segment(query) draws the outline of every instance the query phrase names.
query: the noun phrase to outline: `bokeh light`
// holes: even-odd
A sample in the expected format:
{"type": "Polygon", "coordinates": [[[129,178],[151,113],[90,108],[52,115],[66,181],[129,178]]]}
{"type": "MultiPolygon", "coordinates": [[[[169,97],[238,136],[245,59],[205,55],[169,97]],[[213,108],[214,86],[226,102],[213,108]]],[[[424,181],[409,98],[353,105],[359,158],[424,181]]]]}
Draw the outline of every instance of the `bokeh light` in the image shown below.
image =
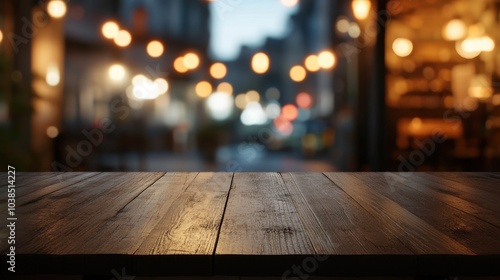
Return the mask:
{"type": "Polygon", "coordinates": [[[255,73],[262,74],[268,71],[270,65],[270,61],[268,56],[264,53],[260,52],[260,53],[255,54],[252,58],[251,64],[252,68],[255,73]]]}
{"type": "Polygon", "coordinates": [[[46,79],[46,83],[50,86],[55,86],[59,85],[61,79],[60,74],[59,67],[55,64],[50,64],[47,68],[46,79]]]}
{"type": "Polygon", "coordinates": [[[287,120],[292,121],[294,121],[298,116],[298,111],[297,107],[292,104],[288,104],[284,106],[283,107],[281,111],[281,116],[287,120]]]}
{"type": "Polygon", "coordinates": [[[411,41],[405,38],[398,38],[392,43],[392,48],[395,54],[401,57],[405,57],[409,56],[412,52],[413,48],[413,45],[411,41]]]}
{"type": "Polygon", "coordinates": [[[350,25],[350,23],[347,18],[342,17],[340,18],[339,18],[336,24],[336,29],[341,33],[347,33],[349,29],[350,25]]]}
{"type": "Polygon", "coordinates": [[[299,1],[297,0],[281,0],[282,5],[286,6],[287,7],[293,7],[297,5],[299,1]]]}
{"type": "Polygon", "coordinates": [[[251,90],[246,93],[246,99],[248,103],[251,102],[259,102],[260,100],[260,96],[258,92],[254,90],[251,90]]]}
{"type": "Polygon", "coordinates": [[[326,69],[330,69],[334,67],[336,63],[336,58],[333,52],[332,51],[324,50],[326,51],[322,51],[318,56],[318,62],[321,68],[326,69]]]}
{"type": "Polygon", "coordinates": [[[160,94],[164,94],[168,91],[169,87],[169,85],[167,81],[165,79],[161,78],[156,78],[158,79],[154,80],[155,85],[158,87],[160,94]]]}
{"type": "Polygon", "coordinates": [[[321,67],[319,64],[318,56],[316,55],[310,55],[306,57],[305,62],[305,66],[308,71],[313,72],[317,72],[321,67]]]}
{"type": "Polygon", "coordinates": [[[55,138],[59,135],[59,131],[57,127],[53,126],[50,126],[46,129],[46,133],[49,138],[55,138]]]}
{"type": "Polygon", "coordinates": [[[210,73],[213,78],[217,79],[221,79],[225,77],[227,73],[227,69],[225,65],[223,63],[217,62],[218,63],[214,63],[210,68],[210,73]]]}
{"type": "Polygon", "coordinates": [[[215,92],[208,97],[206,101],[206,105],[210,114],[214,120],[223,121],[230,117],[233,109],[233,99],[232,95],[227,95],[229,94],[219,92],[215,92]]]}
{"type": "Polygon", "coordinates": [[[163,45],[160,41],[154,40],[150,42],[149,42],[146,49],[149,56],[150,56],[154,58],[159,57],[163,54],[164,50],[164,46],[163,45]]]}
{"type": "Polygon", "coordinates": [[[108,39],[114,39],[117,35],[119,31],[119,27],[118,24],[112,21],[106,21],[102,26],[101,30],[104,37],[108,39]]]}
{"type": "Polygon", "coordinates": [[[217,87],[217,92],[221,92],[229,94],[233,94],[233,88],[231,84],[227,82],[221,82],[217,87]]]}
{"type": "Polygon", "coordinates": [[[244,93],[240,93],[242,94],[238,94],[235,99],[235,104],[237,108],[243,110],[246,106],[248,102],[247,101],[246,94],[244,93]]]}
{"type": "Polygon", "coordinates": [[[195,69],[199,66],[200,62],[200,59],[198,55],[194,53],[188,53],[184,56],[183,61],[184,65],[187,69],[191,70],[195,69]]]}
{"type": "Polygon", "coordinates": [[[197,83],[195,87],[195,91],[198,96],[202,98],[206,98],[207,97],[211,94],[213,89],[211,84],[209,82],[205,81],[201,81],[197,83]]]}
{"type": "Polygon", "coordinates": [[[47,11],[50,16],[54,18],[61,18],[66,14],[67,8],[66,4],[64,1],[58,0],[51,0],[47,5],[47,11]]]}
{"type": "Polygon", "coordinates": [[[285,118],[281,116],[280,116],[273,121],[275,127],[281,135],[286,136],[288,136],[292,134],[293,132],[293,126],[291,122],[285,118]]]}
{"type": "Polygon", "coordinates": [[[466,59],[471,59],[477,57],[481,52],[478,48],[478,50],[471,51],[467,51],[463,49],[463,41],[456,41],[455,46],[456,52],[462,57],[466,59]]]}
{"type": "Polygon", "coordinates": [[[247,126],[256,125],[261,125],[266,123],[267,121],[267,117],[265,112],[259,102],[251,102],[247,104],[240,117],[241,122],[245,125],[247,126]]]}
{"type": "Polygon", "coordinates": [[[309,93],[301,92],[303,93],[299,93],[296,97],[296,102],[299,108],[306,109],[310,108],[311,107],[313,103],[313,99],[311,95],[309,93]]]}
{"type": "Polygon", "coordinates": [[[348,31],[348,35],[352,38],[358,38],[360,36],[361,32],[360,28],[358,24],[354,22],[352,22],[349,27],[348,31]]]}
{"type": "Polygon", "coordinates": [[[114,39],[115,44],[120,47],[125,47],[129,45],[131,43],[132,39],[132,38],[129,32],[125,30],[119,30],[114,39]]]}
{"type": "Polygon", "coordinates": [[[454,19],[452,20],[451,20],[444,26],[442,34],[444,39],[451,41],[459,40],[464,39],[467,33],[467,28],[465,24],[462,20],[458,19],[454,19]]]}
{"type": "Polygon", "coordinates": [[[165,80],[160,78],[153,81],[140,73],[132,78],[132,95],[135,99],[142,100],[152,100],[157,98],[168,90],[168,84],[165,80]]]}
{"type": "Polygon", "coordinates": [[[298,82],[299,82],[303,81],[306,77],[306,71],[303,66],[298,65],[294,65],[290,70],[290,77],[293,81],[298,82]]]}
{"type": "Polygon", "coordinates": [[[354,16],[359,20],[363,20],[367,18],[369,14],[371,6],[371,0],[352,0],[352,8],[354,16]]]}
{"type": "Polygon", "coordinates": [[[110,66],[108,70],[108,75],[111,80],[116,81],[121,81],[125,78],[126,74],[126,70],[122,65],[118,64],[113,64],[115,65],[110,66]]]}
{"type": "Polygon", "coordinates": [[[186,73],[189,69],[185,66],[184,61],[184,57],[178,57],[174,60],[174,64],[173,65],[175,70],[179,73],[186,73]]]}

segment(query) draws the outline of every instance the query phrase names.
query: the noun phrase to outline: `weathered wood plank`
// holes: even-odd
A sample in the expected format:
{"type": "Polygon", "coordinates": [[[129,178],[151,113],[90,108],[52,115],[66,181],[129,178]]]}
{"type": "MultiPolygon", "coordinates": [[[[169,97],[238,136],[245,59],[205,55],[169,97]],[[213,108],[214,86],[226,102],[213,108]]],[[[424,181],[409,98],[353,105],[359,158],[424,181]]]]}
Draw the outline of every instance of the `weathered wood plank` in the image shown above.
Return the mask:
{"type": "Polygon", "coordinates": [[[414,189],[418,191],[424,191],[430,196],[438,198],[440,202],[476,217],[486,223],[493,225],[498,228],[500,228],[500,217],[497,212],[485,208],[479,205],[456,196],[456,192],[450,191],[443,191],[442,186],[438,184],[426,182],[426,179],[419,179],[419,173],[416,173],[411,176],[416,176],[415,179],[408,179],[397,173],[390,173],[390,176],[397,177],[399,178],[395,180],[402,182],[397,189],[393,189],[396,191],[406,186],[414,189]]]}
{"type": "Polygon", "coordinates": [[[172,275],[193,274],[212,275],[213,255],[233,175],[232,173],[199,173],[194,179],[186,180],[181,184],[165,180],[156,182],[150,190],[154,193],[154,198],[145,193],[141,200],[134,201],[139,205],[130,205],[129,209],[123,209],[129,213],[123,212],[125,217],[129,216],[136,217],[136,207],[151,200],[158,205],[152,206],[151,211],[156,211],[156,208],[161,207],[161,211],[155,219],[155,223],[150,225],[149,234],[143,238],[139,235],[140,240],[144,240],[140,246],[134,253],[134,259],[133,266],[135,275],[172,275]]]}
{"type": "Polygon", "coordinates": [[[296,263],[300,262],[304,256],[316,254],[314,248],[301,221],[288,190],[281,177],[278,173],[235,173],[224,218],[221,228],[215,255],[215,274],[241,275],[264,274],[279,275],[296,263]]]}
{"type": "MultiPolygon", "coordinates": [[[[67,254],[80,261],[77,267],[83,271],[85,258],[75,252],[86,245],[73,242],[83,236],[100,231],[96,225],[113,216],[153,183],[161,177],[164,173],[104,173],[88,178],[80,183],[69,186],[49,194],[34,202],[20,206],[17,210],[19,216],[24,218],[19,220],[18,224],[17,247],[17,253],[26,255],[32,259],[31,264],[36,262],[37,266],[29,267],[35,272],[51,272],[50,269],[57,269],[46,262],[45,255],[60,256],[67,254]]],[[[57,261],[64,261],[63,257],[57,261]]],[[[108,241],[103,240],[103,245],[108,241]]]]}
{"type": "Polygon", "coordinates": [[[389,271],[392,276],[408,274],[415,267],[416,259],[410,249],[406,247],[403,241],[399,239],[398,229],[392,224],[380,219],[364,209],[361,205],[321,173],[282,173],[282,177],[290,191],[292,199],[312,241],[317,253],[321,255],[328,255],[328,259],[320,263],[317,273],[323,275],[329,275],[333,276],[344,275],[358,276],[375,275],[389,271]],[[327,237],[332,243],[317,242],[327,237]],[[354,258],[336,257],[339,256],[358,255],[354,258]],[[373,259],[370,255],[378,257],[373,259]]]}
{"type": "MultiPolygon", "coordinates": [[[[402,207],[428,224],[453,239],[465,246],[476,254],[492,254],[497,253],[500,246],[500,228],[484,221],[466,212],[462,211],[443,202],[445,200],[442,193],[433,192],[431,188],[424,185],[415,187],[419,180],[416,177],[411,180],[405,180],[403,184],[394,191],[389,188],[376,188],[377,193],[382,195],[397,203],[402,207]],[[409,185],[414,185],[414,187],[409,187],[409,185]]],[[[379,174],[370,173],[352,175],[367,185],[378,186],[383,186],[386,182],[384,177],[379,174]]]]}
{"type": "Polygon", "coordinates": [[[474,173],[468,172],[461,173],[451,172],[432,172],[428,174],[438,178],[447,179],[456,183],[464,184],[474,189],[479,189],[494,195],[500,195],[500,177],[496,177],[494,173],[475,172],[474,173]]]}
{"type": "MultiPolygon", "coordinates": [[[[329,178],[338,186],[354,199],[364,208],[375,216],[385,221],[383,225],[392,225],[398,230],[392,233],[398,235],[400,240],[405,241],[407,246],[416,254],[475,254],[471,250],[441,232],[407,210],[397,203],[381,194],[381,190],[385,189],[390,190],[389,186],[383,179],[378,181],[364,181],[362,176],[367,176],[369,173],[323,173],[329,178]]],[[[381,173],[375,176],[382,178],[381,173]]],[[[394,230],[390,228],[386,230],[394,230]]]]}
{"type": "Polygon", "coordinates": [[[500,213],[500,203],[498,203],[498,196],[493,193],[485,191],[474,183],[469,183],[462,181],[461,182],[453,181],[426,173],[411,173],[411,180],[415,180],[440,192],[452,195],[490,210],[496,213],[500,213]]]}

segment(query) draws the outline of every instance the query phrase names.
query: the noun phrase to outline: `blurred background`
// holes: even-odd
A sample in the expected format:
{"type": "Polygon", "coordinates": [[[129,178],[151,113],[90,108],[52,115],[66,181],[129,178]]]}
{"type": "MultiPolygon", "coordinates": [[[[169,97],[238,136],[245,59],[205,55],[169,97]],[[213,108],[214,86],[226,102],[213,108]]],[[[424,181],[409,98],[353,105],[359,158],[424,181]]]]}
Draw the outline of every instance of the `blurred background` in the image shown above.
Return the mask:
{"type": "Polygon", "coordinates": [[[496,46],[500,24],[500,1],[494,0],[251,0],[108,0],[2,0],[0,6],[0,162],[22,171],[391,171],[500,171],[500,52],[496,46]]]}

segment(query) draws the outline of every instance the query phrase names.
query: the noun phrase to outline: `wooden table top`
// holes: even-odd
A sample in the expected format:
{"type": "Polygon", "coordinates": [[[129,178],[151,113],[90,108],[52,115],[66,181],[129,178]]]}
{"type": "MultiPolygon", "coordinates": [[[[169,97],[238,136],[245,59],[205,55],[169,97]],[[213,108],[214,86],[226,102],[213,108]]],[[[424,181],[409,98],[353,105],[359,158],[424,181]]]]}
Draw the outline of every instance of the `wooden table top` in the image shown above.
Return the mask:
{"type": "MultiPolygon", "coordinates": [[[[500,173],[16,173],[16,268],[20,273],[108,275],[114,269],[120,272],[124,267],[129,275],[257,275],[280,276],[297,265],[311,274],[329,276],[500,275],[500,173]]],[[[2,220],[6,221],[7,187],[0,188],[2,220]]],[[[9,245],[2,241],[2,273],[6,271],[6,256],[9,245]]],[[[0,233],[2,240],[8,235],[6,226],[1,226],[0,233]]],[[[7,174],[0,177],[6,183],[7,174]]]]}

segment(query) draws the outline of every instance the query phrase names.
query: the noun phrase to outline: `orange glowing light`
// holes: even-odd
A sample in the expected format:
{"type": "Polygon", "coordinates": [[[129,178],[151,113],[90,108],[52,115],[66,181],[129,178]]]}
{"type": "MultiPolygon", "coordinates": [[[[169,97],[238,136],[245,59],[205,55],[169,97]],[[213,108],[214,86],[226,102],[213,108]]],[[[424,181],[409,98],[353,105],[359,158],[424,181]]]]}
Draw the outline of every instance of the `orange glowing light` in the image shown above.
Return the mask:
{"type": "Polygon", "coordinates": [[[185,65],[183,60],[185,59],[182,57],[177,57],[174,61],[174,68],[177,72],[181,73],[185,73],[189,70],[188,69],[185,65]]]}
{"type": "Polygon", "coordinates": [[[282,114],[281,112],[282,117],[286,119],[286,120],[293,121],[298,117],[298,108],[291,104],[286,104],[282,109],[282,114]]]}
{"type": "Polygon", "coordinates": [[[184,65],[187,69],[191,70],[195,69],[199,66],[200,62],[200,58],[194,53],[188,53],[184,56],[183,61],[184,65]]]}
{"type": "Polygon", "coordinates": [[[120,47],[124,47],[128,46],[131,42],[132,38],[129,32],[125,30],[119,30],[114,39],[115,44],[120,47]]]}
{"type": "Polygon", "coordinates": [[[303,66],[298,65],[294,65],[290,70],[290,77],[293,81],[298,82],[299,82],[303,81],[306,77],[306,71],[303,66]]]}
{"type": "Polygon", "coordinates": [[[217,62],[218,63],[214,63],[210,68],[210,73],[213,78],[217,79],[221,79],[225,77],[227,73],[227,69],[225,65],[223,63],[217,62]]]}
{"type": "Polygon", "coordinates": [[[319,63],[318,56],[316,55],[309,55],[305,60],[305,66],[308,71],[313,72],[317,72],[321,67],[319,63]]]}
{"type": "Polygon", "coordinates": [[[117,35],[119,31],[119,27],[118,24],[112,21],[106,21],[102,26],[101,30],[104,37],[108,39],[114,39],[117,35]]]}
{"type": "Polygon", "coordinates": [[[159,57],[163,54],[164,50],[164,46],[163,45],[160,41],[154,40],[150,42],[149,42],[147,46],[147,51],[148,55],[154,58],[159,57]]]}
{"type": "Polygon", "coordinates": [[[264,53],[261,52],[256,54],[252,57],[252,61],[251,64],[252,68],[255,73],[262,74],[268,71],[270,65],[270,61],[268,56],[264,53]]]}
{"type": "Polygon", "coordinates": [[[299,108],[303,109],[307,109],[311,107],[313,102],[313,99],[311,95],[307,93],[303,92],[301,93],[299,93],[296,97],[296,102],[299,108]]]}
{"type": "Polygon", "coordinates": [[[208,97],[212,92],[212,86],[209,82],[205,81],[201,81],[196,85],[195,90],[196,93],[199,97],[204,98],[208,97]]]}

